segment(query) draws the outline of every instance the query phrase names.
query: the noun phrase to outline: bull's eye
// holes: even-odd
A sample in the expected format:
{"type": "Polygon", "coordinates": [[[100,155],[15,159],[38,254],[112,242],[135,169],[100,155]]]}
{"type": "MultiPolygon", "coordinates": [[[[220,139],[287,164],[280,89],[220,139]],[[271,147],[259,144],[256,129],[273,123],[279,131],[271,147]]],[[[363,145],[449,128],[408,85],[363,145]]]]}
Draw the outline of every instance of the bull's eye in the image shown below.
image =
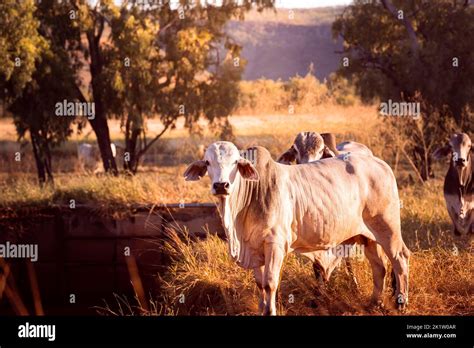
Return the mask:
{"type": "Polygon", "coordinates": [[[206,160],[205,163],[206,166],[209,166],[210,165],[209,161],[206,160]]]}

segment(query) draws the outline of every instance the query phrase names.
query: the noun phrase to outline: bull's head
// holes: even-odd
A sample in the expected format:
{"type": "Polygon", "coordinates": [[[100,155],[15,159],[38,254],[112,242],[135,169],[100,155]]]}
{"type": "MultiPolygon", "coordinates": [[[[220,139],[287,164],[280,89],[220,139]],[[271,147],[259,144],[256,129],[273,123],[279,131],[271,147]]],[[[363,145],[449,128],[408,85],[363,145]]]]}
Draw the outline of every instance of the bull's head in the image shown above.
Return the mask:
{"type": "Polygon", "coordinates": [[[474,151],[470,137],[464,133],[455,133],[450,139],[448,143],[444,146],[435,150],[433,157],[438,160],[451,154],[452,154],[451,160],[453,165],[456,169],[458,173],[459,180],[459,184],[464,187],[468,172],[472,166],[471,159],[471,153],[474,151]]]}
{"type": "Polygon", "coordinates": [[[238,174],[245,179],[255,181],[259,180],[259,176],[257,171],[250,161],[241,156],[236,146],[230,142],[220,141],[212,144],[208,147],[204,155],[204,159],[196,161],[189,165],[184,174],[186,181],[195,181],[204,176],[207,172],[211,180],[211,191],[213,195],[226,196],[231,193],[238,174]]]}
{"type": "MultiPolygon", "coordinates": [[[[278,158],[277,162],[284,164],[290,164],[295,161],[298,164],[302,164],[315,161],[321,159],[321,158],[334,157],[337,152],[335,146],[328,146],[323,136],[315,132],[302,132],[298,134],[290,148],[278,158]]],[[[333,135],[329,133],[324,134],[328,140],[333,140],[333,135]]]]}

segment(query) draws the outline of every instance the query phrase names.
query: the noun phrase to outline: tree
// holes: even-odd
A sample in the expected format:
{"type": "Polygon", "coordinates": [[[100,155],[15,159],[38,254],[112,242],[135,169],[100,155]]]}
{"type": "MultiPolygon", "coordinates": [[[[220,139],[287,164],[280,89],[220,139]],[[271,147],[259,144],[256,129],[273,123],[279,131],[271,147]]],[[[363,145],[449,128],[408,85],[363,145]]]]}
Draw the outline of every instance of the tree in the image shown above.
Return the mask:
{"type": "Polygon", "coordinates": [[[7,0],[0,3],[0,62],[0,96],[7,109],[14,112],[17,131],[20,139],[25,137],[29,130],[40,183],[45,183],[48,179],[52,182],[51,157],[47,140],[51,134],[48,127],[38,116],[42,105],[41,99],[30,100],[35,88],[35,76],[46,74],[44,70],[38,71],[38,65],[43,66],[45,57],[49,49],[46,40],[39,34],[38,30],[40,23],[34,16],[35,8],[33,1],[21,1],[7,0]]]}
{"type": "MultiPolygon", "coordinates": [[[[96,116],[88,119],[96,135],[105,170],[117,175],[117,167],[111,151],[107,117],[121,117],[125,130],[126,149],[130,157],[126,164],[128,170],[135,172],[140,158],[160,137],[166,130],[173,128],[178,117],[185,117],[185,125],[190,128],[203,115],[212,122],[230,113],[236,103],[238,91],[237,82],[240,78],[243,66],[240,56],[240,47],[225,33],[224,26],[232,18],[242,18],[245,12],[256,6],[259,10],[272,5],[272,0],[225,1],[219,6],[201,2],[181,1],[177,8],[168,1],[147,3],[123,0],[118,6],[113,0],[89,1],[76,0],[64,1],[45,0],[35,3],[31,0],[18,3],[8,0],[2,5],[4,10],[1,14],[0,56],[7,62],[0,68],[1,84],[6,92],[3,96],[14,113],[19,136],[24,137],[28,130],[32,136],[33,148],[41,182],[52,181],[51,147],[59,144],[70,135],[73,118],[54,117],[54,105],[63,100],[94,104],[96,116]],[[146,119],[158,114],[164,126],[163,131],[148,142],[146,135],[146,119]],[[18,70],[15,65],[19,57],[25,61],[18,70]]],[[[81,128],[85,119],[75,119],[81,128]]]]}
{"type": "MultiPolygon", "coordinates": [[[[122,118],[125,130],[126,150],[130,157],[126,164],[128,170],[135,171],[140,157],[153,145],[166,130],[173,127],[177,118],[181,116],[186,117],[186,125],[190,127],[204,112],[204,96],[209,95],[212,88],[223,88],[223,82],[217,79],[232,77],[227,83],[232,84],[241,75],[234,73],[224,76],[219,66],[225,61],[219,59],[224,48],[233,59],[239,59],[240,48],[225,34],[224,26],[232,18],[242,18],[245,12],[256,6],[259,10],[272,5],[273,0],[224,1],[220,6],[189,0],[180,1],[178,8],[168,1],[147,2],[123,0],[118,6],[113,0],[103,0],[94,2],[75,0],[61,3],[45,0],[38,5],[43,11],[54,11],[68,15],[70,21],[48,21],[49,30],[47,36],[51,39],[66,34],[68,38],[68,53],[76,78],[88,71],[90,78],[76,79],[76,88],[80,101],[95,103],[95,118],[89,120],[97,138],[105,170],[117,174],[117,167],[110,148],[110,137],[107,118],[113,116],[122,118]],[[163,132],[147,143],[145,119],[159,113],[164,126],[163,132]]],[[[217,115],[206,106],[207,116],[211,119],[217,115]]],[[[236,96],[229,96],[229,100],[234,100],[236,96]]],[[[231,91],[237,88],[229,87],[231,91]]]]}
{"type": "Polygon", "coordinates": [[[57,146],[67,139],[72,132],[71,125],[75,118],[55,114],[57,101],[76,99],[77,95],[71,80],[71,72],[67,63],[67,57],[63,57],[57,52],[48,51],[44,52],[30,82],[26,85],[21,94],[8,108],[13,114],[14,120],[19,138],[24,138],[29,130],[40,184],[47,182],[53,183],[51,148],[57,146]]]}
{"type": "Polygon", "coordinates": [[[0,4],[0,85],[0,96],[7,102],[14,100],[21,92],[25,85],[31,80],[31,76],[35,70],[35,66],[42,53],[47,47],[45,40],[38,33],[39,22],[34,16],[35,7],[33,0],[28,0],[19,2],[14,0],[3,0],[0,4]]]}
{"type": "Polygon", "coordinates": [[[271,1],[226,1],[221,6],[205,5],[189,1],[182,1],[179,7],[173,8],[170,3],[144,7],[125,4],[120,10],[120,14],[111,21],[111,48],[104,52],[109,65],[103,71],[113,88],[108,90],[107,99],[110,103],[110,112],[121,118],[125,134],[125,168],[133,173],[137,170],[139,160],[167,130],[174,127],[178,117],[185,117],[185,126],[190,129],[202,115],[212,122],[231,113],[237,102],[238,88],[237,83],[240,79],[244,63],[240,56],[240,48],[224,31],[225,24],[233,17],[240,17],[255,4],[261,9],[271,5],[271,1]],[[146,119],[159,115],[163,125],[161,132],[148,141],[146,133],[146,119]]]}
{"type": "Polygon", "coordinates": [[[444,140],[447,134],[458,128],[468,131],[473,129],[474,91],[474,53],[473,41],[468,38],[474,29],[474,10],[468,1],[436,0],[427,2],[421,0],[405,1],[376,0],[368,1],[357,0],[353,5],[349,6],[333,25],[334,36],[342,36],[344,42],[343,55],[349,63],[339,69],[338,74],[350,78],[356,85],[359,92],[365,100],[380,98],[383,102],[388,100],[420,103],[421,109],[421,118],[392,118],[387,121],[392,126],[390,132],[397,131],[395,136],[399,141],[397,151],[402,151],[417,171],[421,180],[425,181],[431,176],[430,153],[435,145],[444,140]]]}

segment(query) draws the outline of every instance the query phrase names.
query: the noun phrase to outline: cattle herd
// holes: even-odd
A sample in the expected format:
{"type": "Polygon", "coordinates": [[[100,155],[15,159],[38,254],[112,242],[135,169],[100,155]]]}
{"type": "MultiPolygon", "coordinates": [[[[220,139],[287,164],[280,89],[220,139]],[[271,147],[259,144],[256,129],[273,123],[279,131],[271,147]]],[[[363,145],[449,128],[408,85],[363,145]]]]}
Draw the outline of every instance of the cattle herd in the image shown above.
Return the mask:
{"type": "MultiPolygon", "coordinates": [[[[204,153],[204,158],[189,165],[184,174],[185,180],[197,181],[207,173],[211,180],[211,191],[218,201],[218,208],[227,237],[230,255],[242,268],[253,269],[256,283],[260,291],[259,307],[263,315],[276,315],[276,294],[285,255],[291,252],[299,253],[312,259],[316,275],[327,281],[335,268],[346,256],[326,252],[332,248],[342,245],[356,245],[363,246],[364,253],[372,267],[373,279],[372,305],[380,305],[389,261],[392,267],[392,281],[395,303],[400,310],[408,305],[409,258],[410,253],[401,236],[400,205],[396,179],[389,165],[375,156],[367,146],[353,141],[347,141],[336,145],[335,136],[329,133],[302,132],[298,134],[290,148],[275,161],[264,147],[256,146],[241,153],[232,142],[221,141],[211,144],[204,153]]],[[[435,151],[433,157],[438,159],[451,154],[449,170],[445,178],[444,195],[448,211],[453,223],[455,234],[474,234],[473,149],[469,136],[463,133],[453,134],[447,145],[435,151]]],[[[350,272],[350,263],[345,262],[350,272]]]]}

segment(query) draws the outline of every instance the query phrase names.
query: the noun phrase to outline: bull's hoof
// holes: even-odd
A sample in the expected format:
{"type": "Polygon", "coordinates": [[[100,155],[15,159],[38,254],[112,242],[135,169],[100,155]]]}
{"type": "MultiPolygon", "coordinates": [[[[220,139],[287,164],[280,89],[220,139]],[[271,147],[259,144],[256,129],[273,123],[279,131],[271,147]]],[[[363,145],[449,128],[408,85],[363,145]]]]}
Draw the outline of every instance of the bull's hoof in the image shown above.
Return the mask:
{"type": "Polygon", "coordinates": [[[408,302],[404,296],[400,294],[399,294],[396,299],[395,305],[398,310],[399,311],[403,313],[406,312],[408,302]]]}
{"type": "Polygon", "coordinates": [[[397,304],[397,308],[400,313],[403,314],[407,312],[407,305],[405,304],[397,304]]]}
{"type": "Polygon", "coordinates": [[[368,311],[381,311],[385,309],[385,306],[382,299],[380,298],[372,298],[369,302],[365,308],[368,311]]]}
{"type": "Polygon", "coordinates": [[[370,303],[369,301],[369,306],[377,307],[381,307],[381,309],[384,305],[382,299],[371,299],[370,303]]]}

